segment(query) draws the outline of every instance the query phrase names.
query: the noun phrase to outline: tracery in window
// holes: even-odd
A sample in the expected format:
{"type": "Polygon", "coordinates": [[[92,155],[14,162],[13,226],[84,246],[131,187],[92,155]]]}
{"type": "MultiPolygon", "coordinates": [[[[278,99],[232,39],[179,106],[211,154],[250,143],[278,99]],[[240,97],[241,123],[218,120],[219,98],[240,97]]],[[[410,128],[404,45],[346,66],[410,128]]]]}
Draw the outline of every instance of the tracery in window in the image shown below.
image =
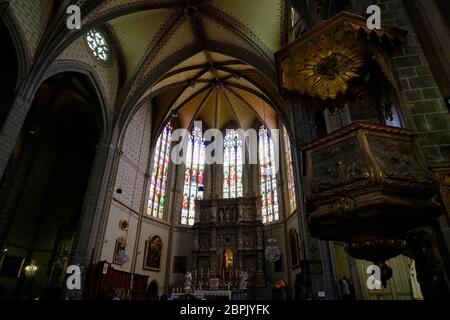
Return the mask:
{"type": "Polygon", "coordinates": [[[279,210],[277,190],[274,148],[273,142],[266,127],[262,126],[259,131],[258,150],[259,154],[260,174],[261,191],[262,201],[262,215],[263,223],[268,223],[279,220],[279,210]]]}
{"type": "Polygon", "coordinates": [[[190,225],[194,225],[195,215],[195,200],[203,198],[204,173],[205,155],[205,146],[201,129],[195,126],[189,138],[187,149],[187,154],[185,166],[185,178],[183,192],[183,196],[181,214],[181,224],[190,225]]]}
{"type": "Polygon", "coordinates": [[[290,141],[287,131],[285,127],[283,127],[283,131],[285,150],[285,156],[287,173],[288,191],[287,196],[288,194],[289,209],[289,213],[293,213],[297,208],[296,200],[295,195],[295,189],[294,172],[293,168],[291,148],[290,141]]]}
{"type": "Polygon", "coordinates": [[[223,198],[233,198],[242,197],[243,195],[242,177],[243,169],[242,139],[240,135],[237,130],[228,130],[224,140],[224,161],[223,168],[224,172],[223,191],[223,198]]]}
{"type": "Polygon", "coordinates": [[[94,29],[89,31],[88,31],[86,35],[86,39],[89,49],[90,49],[93,56],[102,62],[106,62],[109,60],[110,56],[110,49],[105,37],[100,31],[94,29]]]}
{"type": "Polygon", "coordinates": [[[147,214],[156,218],[163,219],[164,207],[166,200],[166,189],[170,156],[170,152],[172,128],[169,123],[158,138],[153,159],[151,177],[150,175],[149,196],[147,214]]]}

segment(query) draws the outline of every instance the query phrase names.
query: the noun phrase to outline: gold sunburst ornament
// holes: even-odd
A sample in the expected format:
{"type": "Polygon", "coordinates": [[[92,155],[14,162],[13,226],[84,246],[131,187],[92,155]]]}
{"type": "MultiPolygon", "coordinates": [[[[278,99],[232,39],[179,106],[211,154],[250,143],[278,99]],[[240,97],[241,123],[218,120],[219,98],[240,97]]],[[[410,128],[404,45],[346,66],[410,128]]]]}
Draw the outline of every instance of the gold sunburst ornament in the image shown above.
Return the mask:
{"type": "Polygon", "coordinates": [[[335,35],[321,36],[318,42],[311,43],[294,57],[294,63],[296,76],[296,80],[293,84],[294,89],[304,94],[323,99],[334,99],[339,95],[347,94],[348,88],[348,83],[359,76],[362,68],[365,64],[364,46],[362,46],[358,39],[351,35],[344,32],[337,32],[335,35]]]}
{"type": "MultiPolygon", "coordinates": [[[[334,100],[338,97],[348,95],[353,82],[357,88],[360,84],[356,81],[365,76],[366,68],[370,67],[375,55],[375,62],[380,63],[383,70],[388,69],[382,65],[386,63],[385,59],[377,54],[402,42],[406,39],[407,32],[394,27],[384,26],[380,30],[374,31],[367,28],[366,18],[346,12],[342,12],[316,26],[275,53],[275,57],[280,81],[280,87],[282,94],[295,93],[323,100],[334,100]]],[[[389,72],[385,72],[388,77],[389,72]]]]}

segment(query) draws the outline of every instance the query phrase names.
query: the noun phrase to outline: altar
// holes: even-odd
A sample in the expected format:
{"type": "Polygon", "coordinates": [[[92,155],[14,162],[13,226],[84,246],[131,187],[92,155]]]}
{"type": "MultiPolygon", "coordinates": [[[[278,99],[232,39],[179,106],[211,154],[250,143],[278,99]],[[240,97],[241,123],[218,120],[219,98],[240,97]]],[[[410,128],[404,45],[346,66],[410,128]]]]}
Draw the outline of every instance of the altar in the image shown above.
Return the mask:
{"type": "Polygon", "coordinates": [[[208,301],[215,300],[213,301],[220,300],[246,300],[246,294],[245,290],[221,290],[213,291],[208,290],[204,291],[195,291],[189,294],[190,297],[183,293],[173,293],[170,298],[170,300],[210,300],[208,301]]]}
{"type": "Polygon", "coordinates": [[[194,289],[211,297],[220,293],[230,292],[229,299],[231,300],[232,292],[239,292],[240,286],[239,274],[245,273],[248,281],[248,294],[250,299],[258,297],[258,292],[265,289],[263,238],[263,227],[260,210],[260,197],[242,197],[231,199],[215,199],[197,200],[195,205],[196,215],[196,220],[193,227],[194,234],[193,257],[192,268],[194,289]],[[217,282],[212,287],[211,278],[217,282]],[[207,289],[209,291],[201,291],[207,289]]]}

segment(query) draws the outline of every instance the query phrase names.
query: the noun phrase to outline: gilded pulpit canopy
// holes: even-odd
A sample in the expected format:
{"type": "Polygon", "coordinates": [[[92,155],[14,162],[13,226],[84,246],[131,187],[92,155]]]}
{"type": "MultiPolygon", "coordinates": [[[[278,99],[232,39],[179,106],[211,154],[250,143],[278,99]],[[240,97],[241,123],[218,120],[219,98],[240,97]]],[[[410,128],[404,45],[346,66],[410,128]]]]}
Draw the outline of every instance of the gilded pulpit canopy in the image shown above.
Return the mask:
{"type": "Polygon", "coordinates": [[[343,12],[310,31],[279,51],[275,54],[278,68],[281,90],[285,92],[296,92],[303,95],[324,100],[334,99],[338,97],[347,95],[350,88],[349,84],[363,78],[368,72],[368,65],[372,59],[376,61],[384,72],[386,63],[382,60],[378,49],[398,40],[402,40],[407,36],[405,31],[392,27],[384,27],[380,30],[372,31],[367,28],[365,18],[344,12],[343,12]],[[374,42],[370,40],[378,39],[374,42]]]}

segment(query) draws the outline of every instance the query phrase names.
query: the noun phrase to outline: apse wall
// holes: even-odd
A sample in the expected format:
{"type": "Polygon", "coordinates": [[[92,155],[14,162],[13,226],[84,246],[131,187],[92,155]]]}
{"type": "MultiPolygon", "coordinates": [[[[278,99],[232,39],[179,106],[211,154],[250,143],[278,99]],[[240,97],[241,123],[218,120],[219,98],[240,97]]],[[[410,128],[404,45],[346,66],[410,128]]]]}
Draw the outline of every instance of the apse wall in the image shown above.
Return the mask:
{"type": "Polygon", "coordinates": [[[191,270],[192,262],[192,254],[194,237],[192,229],[184,227],[175,227],[173,235],[172,251],[171,258],[171,264],[168,266],[170,275],[169,286],[173,286],[177,288],[182,288],[184,281],[184,277],[185,273],[180,269],[175,267],[175,259],[185,259],[186,263],[186,270],[191,270]]]}
{"type": "Polygon", "coordinates": [[[151,107],[149,103],[145,103],[132,117],[127,126],[123,136],[122,143],[118,149],[118,158],[115,179],[111,192],[111,197],[104,230],[104,237],[99,260],[111,263],[114,269],[137,274],[149,276],[149,282],[156,280],[161,292],[163,287],[166,268],[166,258],[168,253],[169,231],[169,223],[151,218],[146,215],[148,196],[147,183],[149,174],[149,160],[151,156],[150,144],[151,140],[151,107]],[[161,251],[159,268],[152,268],[144,267],[146,241],[155,236],[159,236],[161,240],[161,251]],[[114,258],[117,253],[118,246],[120,239],[126,242],[125,252],[129,259],[126,263],[120,264],[114,258]],[[124,229],[121,225],[124,221],[128,223],[128,227],[124,229]]]}

